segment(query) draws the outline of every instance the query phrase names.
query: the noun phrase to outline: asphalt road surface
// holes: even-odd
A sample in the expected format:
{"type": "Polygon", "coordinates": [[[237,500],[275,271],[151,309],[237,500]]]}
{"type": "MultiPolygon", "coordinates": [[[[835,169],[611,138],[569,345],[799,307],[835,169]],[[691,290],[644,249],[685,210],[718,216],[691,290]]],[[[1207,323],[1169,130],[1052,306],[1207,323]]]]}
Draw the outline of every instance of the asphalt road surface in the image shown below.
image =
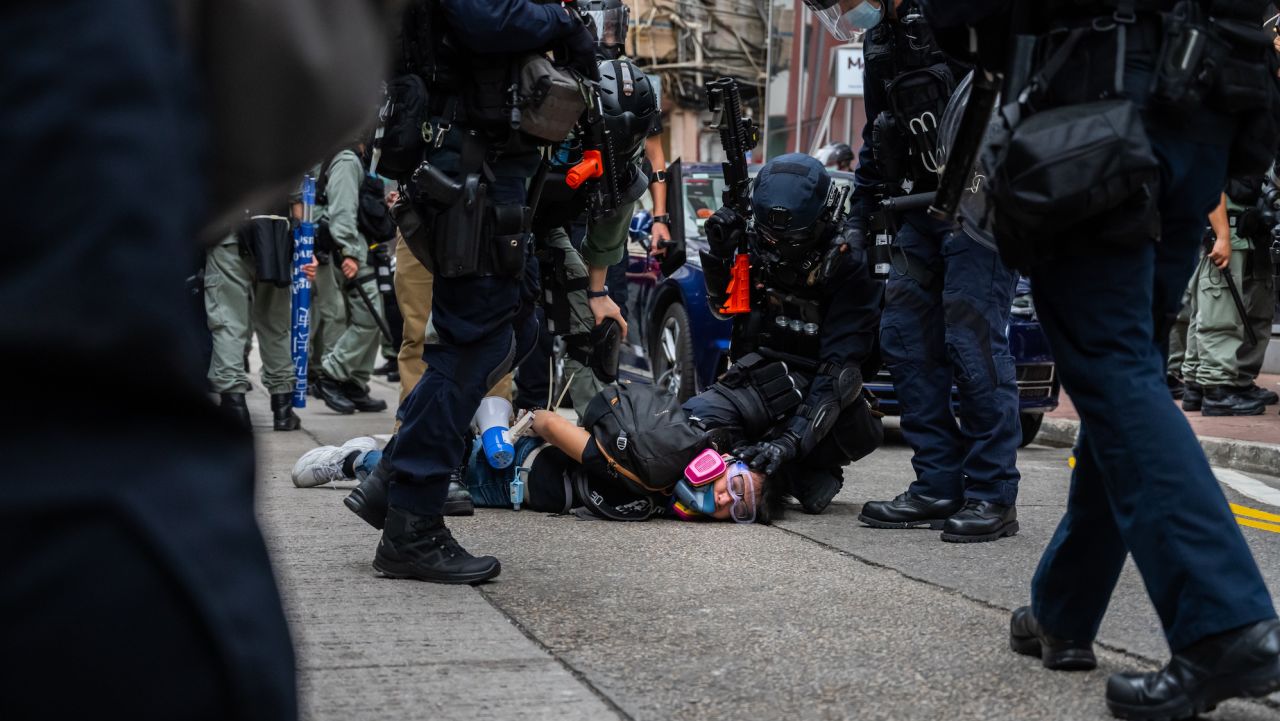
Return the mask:
{"type": "MultiPolygon", "coordinates": [[[[820,517],[793,513],[773,527],[660,521],[628,525],[505,510],[484,510],[449,523],[467,549],[500,557],[504,571],[496,581],[474,589],[380,579],[369,566],[379,535],[342,507],[344,488],[294,489],[288,478],[292,463],[308,447],[390,431],[390,413],[340,417],[317,404],[303,412],[304,433],[272,433],[264,393],[251,395],[260,454],[260,512],[298,646],[303,714],[310,719],[801,719],[1071,719],[1108,719],[1102,693],[1108,672],[1157,666],[1168,653],[1136,570],[1127,568],[1100,634],[1100,669],[1089,673],[1053,673],[1007,649],[1008,611],[1028,601],[1029,579],[1064,507],[1069,450],[1032,446],[1021,453],[1020,534],[1000,542],[968,545],[941,544],[936,531],[875,531],[855,521],[861,502],[895,496],[910,482],[909,449],[896,440],[851,468],[834,506],[820,517]]],[[[1227,474],[1248,496],[1224,486],[1246,524],[1242,529],[1274,591],[1280,575],[1280,480],[1227,474]]],[[[1280,698],[1224,704],[1207,719],[1280,719],[1280,698]]],[[[374,391],[394,403],[389,385],[374,391]]]]}

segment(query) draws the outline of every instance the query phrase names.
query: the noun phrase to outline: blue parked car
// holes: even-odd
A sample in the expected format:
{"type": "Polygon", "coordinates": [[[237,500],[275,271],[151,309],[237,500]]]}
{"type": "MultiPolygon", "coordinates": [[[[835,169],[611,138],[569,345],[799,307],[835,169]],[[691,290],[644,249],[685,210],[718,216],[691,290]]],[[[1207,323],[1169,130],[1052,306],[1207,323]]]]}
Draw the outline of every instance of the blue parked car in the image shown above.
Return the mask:
{"type": "MultiPolygon", "coordinates": [[[[623,373],[633,380],[653,382],[684,400],[710,386],[728,367],[731,321],[717,318],[708,307],[698,251],[707,247],[702,228],[705,221],[719,206],[724,184],[720,164],[692,164],[681,168],[677,161],[668,180],[668,196],[672,236],[686,256],[685,263],[669,275],[663,274],[659,261],[648,253],[648,211],[641,211],[633,221],[627,273],[628,285],[627,315],[630,329],[622,354],[623,373]]],[[[1014,303],[1009,335],[1019,388],[1024,446],[1034,440],[1045,414],[1058,406],[1059,386],[1047,340],[1036,319],[1028,282],[1020,280],[1014,303]]],[[[886,414],[897,415],[898,403],[889,372],[883,367],[866,383],[886,414]]],[[[852,173],[831,171],[837,182],[853,183],[852,173]]],[[[953,390],[953,400],[959,413],[958,397],[953,390]]]]}

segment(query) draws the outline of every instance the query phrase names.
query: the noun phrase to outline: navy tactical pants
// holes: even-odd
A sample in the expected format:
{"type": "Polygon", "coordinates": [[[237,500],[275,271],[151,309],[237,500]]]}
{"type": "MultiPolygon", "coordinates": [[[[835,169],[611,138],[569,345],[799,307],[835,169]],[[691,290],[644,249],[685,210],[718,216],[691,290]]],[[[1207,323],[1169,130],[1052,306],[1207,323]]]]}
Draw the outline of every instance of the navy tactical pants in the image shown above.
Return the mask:
{"type": "Polygon", "coordinates": [[[196,236],[204,215],[206,130],[197,100],[201,85],[169,0],[64,0],[0,4],[0,200],[7,254],[0,269],[0,352],[9,378],[6,401],[23,412],[7,421],[0,442],[5,471],[0,481],[0,620],[0,718],[283,721],[297,716],[294,655],[278,593],[254,513],[254,456],[251,436],[210,401],[206,392],[202,313],[193,310],[185,280],[203,251],[196,236]]]}
{"type": "Polygon", "coordinates": [[[1232,513],[1189,424],[1168,397],[1164,367],[1167,320],[1175,315],[1196,260],[1198,241],[1226,180],[1226,147],[1188,138],[1206,138],[1219,143],[1230,136],[1230,125],[1221,132],[1195,135],[1151,128],[1150,135],[1162,167],[1160,207],[1163,225],[1161,242],[1134,250],[1059,259],[1032,270],[1033,291],[1039,316],[1050,341],[1062,382],[1081,417],[1081,431],[1066,513],[1041,560],[1032,585],[1033,613],[1051,635],[1087,641],[1095,636],[1128,551],[1132,553],[1174,653],[1204,637],[1275,616],[1272,601],[1232,513]]]}
{"type": "Polygon", "coordinates": [[[886,302],[881,324],[881,345],[900,405],[902,433],[914,451],[912,462],[917,477],[909,492],[942,499],[968,498],[1012,505],[1016,500],[1019,475],[1015,464],[1021,438],[1015,370],[1008,346],[1007,330],[1016,275],[1002,264],[996,252],[983,246],[962,231],[926,233],[906,223],[895,240],[895,263],[887,285],[886,302]],[[926,273],[909,272],[902,254],[911,255],[926,273]],[[952,384],[959,391],[960,417],[958,423],[952,407],[952,384]]]}
{"type": "MultiPolygon", "coordinates": [[[[442,511],[451,471],[462,466],[469,449],[465,440],[472,418],[488,388],[532,350],[537,341],[537,321],[533,310],[538,284],[537,263],[530,253],[523,277],[490,277],[436,278],[424,357],[428,370],[398,409],[399,430],[383,454],[393,472],[389,504],[423,515],[438,515],[442,511]]],[[[498,177],[490,194],[499,205],[525,202],[524,178],[498,177]]]]}

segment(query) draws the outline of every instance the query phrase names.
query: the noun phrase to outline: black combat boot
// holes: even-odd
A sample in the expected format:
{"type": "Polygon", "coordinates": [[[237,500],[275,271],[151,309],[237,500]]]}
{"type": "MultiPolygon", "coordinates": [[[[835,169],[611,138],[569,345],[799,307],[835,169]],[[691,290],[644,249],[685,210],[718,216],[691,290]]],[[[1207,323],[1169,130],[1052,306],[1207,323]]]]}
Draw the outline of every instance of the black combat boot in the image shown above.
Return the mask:
{"type": "Polygon", "coordinates": [[[1023,606],[1013,612],[1010,622],[1010,647],[1014,652],[1024,655],[1039,657],[1044,667],[1051,670],[1093,670],[1096,666],[1096,659],[1091,642],[1066,640],[1055,638],[1044,631],[1032,614],[1030,607],[1023,606]]]}
{"type": "Polygon", "coordinates": [[[1203,392],[1203,387],[1194,381],[1186,380],[1182,403],[1182,410],[1190,412],[1197,412],[1202,410],[1203,392]]]}
{"type": "Polygon", "coordinates": [[[799,468],[790,474],[790,493],[799,503],[803,511],[808,514],[819,514],[823,512],[842,488],[842,472],[838,469],[812,468],[799,468]]]}
{"type": "Polygon", "coordinates": [[[1112,713],[1119,718],[1141,720],[1186,719],[1215,708],[1219,702],[1236,697],[1262,697],[1280,688],[1280,622],[1271,619],[1206,638],[1175,654],[1163,669],[1150,673],[1116,673],[1109,678],[1106,694],[1107,705],[1112,713]]]}
{"type": "Polygon", "coordinates": [[[376,529],[383,530],[388,510],[387,496],[391,469],[386,465],[385,456],[374,469],[344,500],[346,507],[376,529]]]}
{"type": "Polygon", "coordinates": [[[251,420],[244,393],[220,393],[220,404],[223,409],[233,417],[247,430],[252,428],[251,420]]]}
{"type": "Polygon", "coordinates": [[[1261,400],[1248,398],[1229,386],[1205,386],[1204,391],[1204,397],[1202,407],[1203,416],[1246,416],[1259,415],[1265,412],[1265,406],[1261,400]]]}
{"type": "Polygon", "coordinates": [[[328,408],[340,414],[347,415],[353,414],[356,409],[354,404],[342,391],[338,382],[321,372],[312,387],[315,396],[323,401],[328,408]]]}
{"type": "Polygon", "coordinates": [[[1167,373],[1167,384],[1173,399],[1178,400],[1183,399],[1186,385],[1180,377],[1173,373],[1167,373]]]}
{"type": "Polygon", "coordinates": [[[273,428],[277,431],[289,431],[298,430],[301,426],[300,419],[292,409],[292,393],[271,394],[271,406],[273,414],[273,428]]]}
{"type": "Polygon", "coordinates": [[[388,406],[386,401],[371,397],[367,389],[362,387],[358,384],[350,381],[344,381],[338,385],[342,393],[353,405],[356,410],[362,412],[374,412],[385,411],[388,406]]]}
{"type": "Polygon", "coordinates": [[[962,509],[947,519],[942,526],[941,540],[956,543],[967,543],[993,541],[1003,537],[1016,535],[1019,528],[1015,506],[998,504],[987,500],[966,499],[962,509]]]}
{"type": "Polygon", "coordinates": [[[443,510],[443,516],[474,516],[475,508],[471,494],[463,482],[465,467],[453,471],[450,476],[447,496],[443,510]]]}
{"type": "Polygon", "coordinates": [[[390,359],[385,359],[385,363],[381,366],[375,368],[372,372],[375,375],[386,375],[397,369],[398,363],[397,359],[392,358],[390,359]]]}
{"type": "Polygon", "coordinates": [[[398,507],[389,507],[386,525],[373,562],[374,569],[390,578],[410,578],[430,582],[452,584],[476,584],[496,577],[501,569],[499,561],[491,556],[475,557],[462,548],[445,525],[443,516],[420,516],[398,507]]]}
{"type": "Polygon", "coordinates": [[[1248,387],[1239,389],[1237,392],[1241,395],[1247,398],[1260,401],[1265,405],[1275,405],[1280,402],[1280,396],[1276,392],[1259,386],[1255,383],[1251,383],[1248,387]]]}
{"type": "Polygon", "coordinates": [[[891,501],[872,501],[865,504],[857,519],[871,527],[889,529],[901,529],[923,527],[934,529],[940,529],[948,518],[960,510],[964,504],[963,498],[951,500],[934,498],[907,492],[901,494],[891,501]]]}

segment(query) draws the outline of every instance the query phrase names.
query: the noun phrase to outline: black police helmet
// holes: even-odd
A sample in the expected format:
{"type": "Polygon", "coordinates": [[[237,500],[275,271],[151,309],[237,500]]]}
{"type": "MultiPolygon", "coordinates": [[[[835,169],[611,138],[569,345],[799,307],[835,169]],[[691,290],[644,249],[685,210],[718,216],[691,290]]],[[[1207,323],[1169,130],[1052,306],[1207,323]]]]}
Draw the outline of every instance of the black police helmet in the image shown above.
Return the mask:
{"type": "Polygon", "coordinates": [[[774,253],[784,260],[797,259],[825,237],[825,221],[830,216],[828,206],[832,179],[820,162],[807,154],[791,153],[770,160],[761,169],[756,177],[752,197],[752,207],[756,234],[763,245],[762,250],[774,253]]]}
{"type": "Polygon", "coordinates": [[[621,0],[589,0],[582,4],[584,13],[591,19],[593,32],[596,38],[598,55],[607,58],[617,58],[625,52],[625,45],[629,22],[630,10],[621,0]]]}
{"type": "Polygon", "coordinates": [[[659,110],[657,96],[651,81],[641,70],[628,60],[602,60],[598,65],[601,77],[599,86],[604,120],[614,134],[618,152],[628,158],[636,154],[652,126],[659,110]]]}

